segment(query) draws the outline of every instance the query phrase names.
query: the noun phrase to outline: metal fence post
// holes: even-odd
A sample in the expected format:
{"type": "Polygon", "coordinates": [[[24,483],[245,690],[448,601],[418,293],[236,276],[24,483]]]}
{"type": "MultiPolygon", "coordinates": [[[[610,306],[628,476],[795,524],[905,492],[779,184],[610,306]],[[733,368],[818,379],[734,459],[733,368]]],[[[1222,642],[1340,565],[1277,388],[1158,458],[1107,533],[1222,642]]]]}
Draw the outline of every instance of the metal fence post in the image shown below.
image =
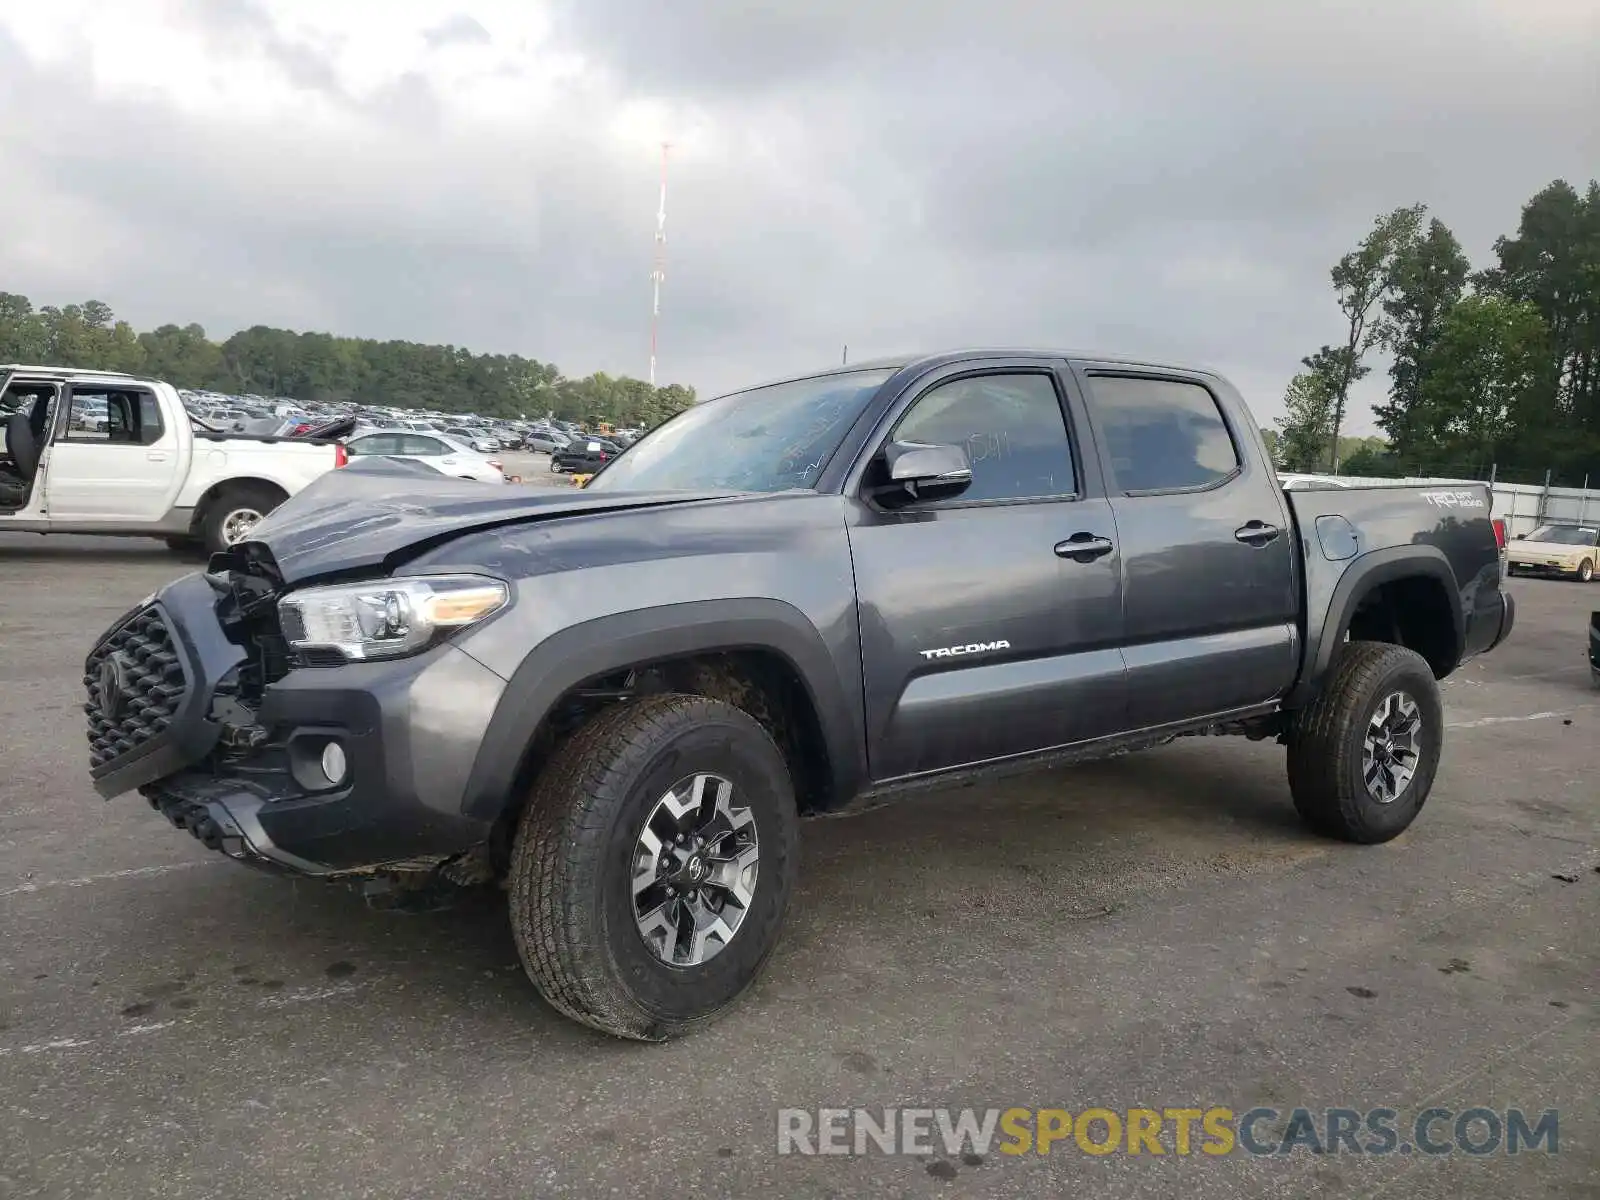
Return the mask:
{"type": "Polygon", "coordinates": [[[1552,471],[1547,469],[1542,492],[1540,496],[1537,514],[1537,524],[1541,526],[1545,523],[1551,483],[1552,471]]]}

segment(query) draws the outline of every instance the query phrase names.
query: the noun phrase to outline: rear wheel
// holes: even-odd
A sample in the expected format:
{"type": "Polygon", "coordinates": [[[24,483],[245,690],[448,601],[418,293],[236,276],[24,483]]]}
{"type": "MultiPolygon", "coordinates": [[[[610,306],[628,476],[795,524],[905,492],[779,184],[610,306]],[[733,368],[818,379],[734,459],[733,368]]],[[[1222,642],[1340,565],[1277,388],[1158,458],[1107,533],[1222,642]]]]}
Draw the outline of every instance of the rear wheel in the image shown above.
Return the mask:
{"type": "Polygon", "coordinates": [[[719,700],[669,694],[618,705],[583,726],[541,772],[520,823],[511,858],[510,907],[514,937],[525,968],[548,1002],[569,1017],[620,1037],[659,1041],[694,1030],[721,1015],[752,985],[776,945],[797,872],[798,820],[788,767],[770,737],[750,715],[719,700]]]}
{"type": "Polygon", "coordinates": [[[1296,715],[1288,741],[1288,776],[1294,803],[1304,820],[1320,834],[1369,845],[1390,840],[1409,827],[1430,794],[1442,747],[1443,719],[1437,682],[1426,660],[1404,646],[1354,640],[1340,647],[1318,699],[1296,715]]]}
{"type": "Polygon", "coordinates": [[[286,499],[280,491],[258,484],[239,484],[226,487],[209,506],[203,528],[204,545],[208,552],[216,553],[249,536],[255,525],[286,499]]]}

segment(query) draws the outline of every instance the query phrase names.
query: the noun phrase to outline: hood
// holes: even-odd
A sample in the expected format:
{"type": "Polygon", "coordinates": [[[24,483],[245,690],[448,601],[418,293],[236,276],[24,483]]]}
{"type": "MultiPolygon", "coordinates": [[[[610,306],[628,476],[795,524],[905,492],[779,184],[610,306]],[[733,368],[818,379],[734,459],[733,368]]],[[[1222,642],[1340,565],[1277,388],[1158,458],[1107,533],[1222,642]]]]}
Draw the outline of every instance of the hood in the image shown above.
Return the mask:
{"type": "Polygon", "coordinates": [[[445,477],[426,465],[376,457],[354,460],[349,466],[323,474],[254,527],[251,538],[237,546],[248,557],[255,546],[267,549],[284,583],[292,585],[318,576],[392,566],[428,547],[469,532],[550,518],[735,497],[733,492],[592,493],[580,489],[560,490],[519,485],[494,485],[445,477]]]}

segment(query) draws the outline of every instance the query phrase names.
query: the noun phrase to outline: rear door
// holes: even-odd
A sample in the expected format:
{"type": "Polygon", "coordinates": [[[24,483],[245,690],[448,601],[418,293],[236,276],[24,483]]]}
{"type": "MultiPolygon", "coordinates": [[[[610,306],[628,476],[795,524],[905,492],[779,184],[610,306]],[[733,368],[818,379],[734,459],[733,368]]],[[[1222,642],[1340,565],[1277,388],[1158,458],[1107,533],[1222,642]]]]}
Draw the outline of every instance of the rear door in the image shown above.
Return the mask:
{"type": "Polygon", "coordinates": [[[1125,724],[1121,567],[1112,512],[1103,495],[1092,449],[1086,449],[1061,362],[1024,358],[952,366],[919,381],[898,400],[850,506],[849,533],[856,577],[871,769],[879,781],[1016,756],[1113,733],[1125,724]],[[882,446],[891,439],[967,446],[974,480],[961,496],[885,509],[870,498],[882,446]]]}
{"type": "Polygon", "coordinates": [[[157,522],[169,512],[181,487],[186,469],[177,431],[168,425],[154,391],[136,386],[73,385],[60,409],[46,486],[50,520],[64,522],[85,520],[135,524],[157,522]]]}
{"type": "Polygon", "coordinates": [[[1216,377],[1161,371],[1136,371],[1114,364],[1077,364],[1103,463],[1120,545],[1130,720],[1141,729],[1270,701],[1294,683],[1300,648],[1298,578],[1290,520],[1276,474],[1268,468],[1257,430],[1238,426],[1233,414],[1247,413],[1241,401],[1216,377]]]}

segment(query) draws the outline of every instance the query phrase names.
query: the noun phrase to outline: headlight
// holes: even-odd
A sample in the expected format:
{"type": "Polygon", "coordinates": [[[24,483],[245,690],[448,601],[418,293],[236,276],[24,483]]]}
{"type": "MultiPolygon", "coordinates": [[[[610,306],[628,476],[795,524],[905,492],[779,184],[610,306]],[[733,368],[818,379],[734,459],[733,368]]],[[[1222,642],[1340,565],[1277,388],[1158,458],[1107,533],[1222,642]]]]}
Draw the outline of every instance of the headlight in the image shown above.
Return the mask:
{"type": "Polygon", "coordinates": [[[502,609],[509,601],[509,588],[500,580],[474,575],[444,575],[401,577],[358,584],[312,587],[290,593],[278,603],[282,634],[294,649],[335,649],[351,660],[388,659],[412,654],[434,643],[443,631],[471,625],[502,609]]]}

